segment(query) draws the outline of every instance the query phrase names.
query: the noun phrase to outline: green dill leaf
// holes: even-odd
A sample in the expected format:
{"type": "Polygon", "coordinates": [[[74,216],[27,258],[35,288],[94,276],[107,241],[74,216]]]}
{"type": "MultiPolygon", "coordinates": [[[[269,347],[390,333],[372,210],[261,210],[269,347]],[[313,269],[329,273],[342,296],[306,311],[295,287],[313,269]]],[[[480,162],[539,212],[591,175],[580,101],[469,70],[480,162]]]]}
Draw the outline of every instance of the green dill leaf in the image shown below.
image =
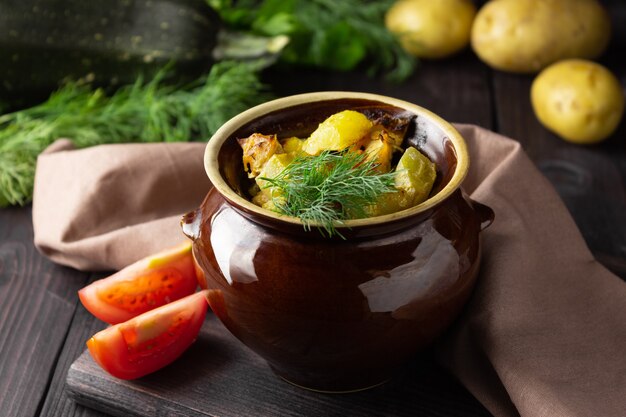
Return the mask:
{"type": "Polygon", "coordinates": [[[228,119],[246,109],[270,98],[258,77],[257,66],[225,61],[214,65],[208,75],[183,88],[165,84],[166,68],[147,82],[140,78],[132,85],[122,87],[111,96],[107,96],[103,90],[77,83],[69,83],[51,95],[47,101],[34,107],[0,116],[0,206],[28,203],[31,198],[37,156],[56,139],[63,137],[70,138],[78,148],[107,143],[138,142],[163,142],[186,141],[194,139],[206,140],[228,119]]]}
{"type": "Polygon", "coordinates": [[[340,153],[325,151],[317,156],[298,157],[274,178],[260,178],[267,182],[264,188],[271,188],[272,199],[278,213],[299,218],[303,223],[305,230],[309,231],[313,227],[317,227],[323,236],[331,237],[335,235],[343,236],[337,231],[336,226],[343,224],[343,220],[367,217],[367,208],[375,203],[381,195],[395,191],[394,184],[395,172],[381,173],[376,171],[377,164],[371,160],[366,160],[366,155],[348,151],[340,153]]]}

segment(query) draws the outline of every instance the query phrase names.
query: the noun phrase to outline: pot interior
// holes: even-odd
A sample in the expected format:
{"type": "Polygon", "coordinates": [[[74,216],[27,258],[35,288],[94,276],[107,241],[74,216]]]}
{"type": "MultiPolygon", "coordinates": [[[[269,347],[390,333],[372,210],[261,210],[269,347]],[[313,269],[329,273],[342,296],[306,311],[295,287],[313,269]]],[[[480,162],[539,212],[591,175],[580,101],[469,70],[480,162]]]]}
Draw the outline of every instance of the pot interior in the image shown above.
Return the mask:
{"type": "Polygon", "coordinates": [[[218,162],[220,174],[232,190],[245,199],[250,199],[248,191],[253,182],[247,176],[243,168],[241,148],[236,139],[247,137],[256,132],[267,135],[276,134],[279,139],[295,136],[302,138],[308,137],[324,119],[335,113],[348,109],[359,111],[365,114],[379,115],[386,114],[397,117],[410,117],[411,121],[402,146],[414,146],[428,156],[437,166],[437,179],[430,196],[435,195],[450,182],[457,166],[457,156],[453,143],[441,127],[426,116],[378,101],[352,98],[348,99],[334,99],[311,102],[288,107],[268,113],[247,122],[237,129],[225,140],[218,153],[218,162]]]}

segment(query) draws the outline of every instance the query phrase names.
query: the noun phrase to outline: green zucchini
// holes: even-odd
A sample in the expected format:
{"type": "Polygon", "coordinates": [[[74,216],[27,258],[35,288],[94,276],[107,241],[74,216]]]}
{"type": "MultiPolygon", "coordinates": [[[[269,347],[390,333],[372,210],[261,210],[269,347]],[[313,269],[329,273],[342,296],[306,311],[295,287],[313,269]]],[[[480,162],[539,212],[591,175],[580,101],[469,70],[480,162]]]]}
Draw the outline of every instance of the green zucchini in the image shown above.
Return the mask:
{"type": "Polygon", "coordinates": [[[0,89],[11,95],[32,92],[50,92],[66,79],[82,79],[100,85],[120,85],[134,82],[139,73],[150,76],[169,62],[175,62],[174,69],[179,74],[186,74],[192,77],[207,70],[212,65],[212,51],[216,43],[220,22],[215,12],[202,0],[5,0],[0,3],[0,89]]]}

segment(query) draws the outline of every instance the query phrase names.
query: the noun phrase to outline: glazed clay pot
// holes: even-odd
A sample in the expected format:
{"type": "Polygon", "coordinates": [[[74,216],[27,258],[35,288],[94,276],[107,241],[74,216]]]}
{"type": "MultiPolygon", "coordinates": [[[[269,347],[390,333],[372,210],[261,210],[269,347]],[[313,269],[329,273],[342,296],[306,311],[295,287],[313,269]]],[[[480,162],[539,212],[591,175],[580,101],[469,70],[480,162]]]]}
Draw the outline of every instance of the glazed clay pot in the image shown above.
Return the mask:
{"type": "Polygon", "coordinates": [[[427,110],[406,102],[372,94],[330,92],[307,94],[276,100],[246,111],[225,124],[210,140],[205,155],[205,166],[213,186],[199,210],[184,216],[183,230],[193,241],[194,254],[205,275],[211,308],[231,333],[267,361],[275,373],[294,384],[315,390],[335,392],[364,389],[385,382],[400,367],[445,330],[459,313],[470,295],[476,279],[480,258],[479,236],[481,229],[493,220],[493,212],[487,207],[470,200],[459,187],[470,166],[464,140],[452,126],[427,110]],[[438,178],[432,197],[418,206],[394,214],[350,221],[338,228],[344,238],[323,238],[315,228],[307,233],[298,219],[279,215],[256,206],[245,198],[249,183],[242,167],[241,150],[235,140],[256,133],[306,137],[326,117],[344,109],[415,116],[407,135],[407,145],[417,146],[437,164],[438,178]]]}

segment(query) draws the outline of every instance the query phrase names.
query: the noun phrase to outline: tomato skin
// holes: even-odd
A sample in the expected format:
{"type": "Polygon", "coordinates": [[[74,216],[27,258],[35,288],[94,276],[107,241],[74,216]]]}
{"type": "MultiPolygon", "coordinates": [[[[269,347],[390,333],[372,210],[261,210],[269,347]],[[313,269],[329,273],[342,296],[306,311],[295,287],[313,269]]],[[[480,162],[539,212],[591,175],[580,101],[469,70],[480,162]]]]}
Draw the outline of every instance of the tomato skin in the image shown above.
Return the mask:
{"type": "Polygon", "coordinates": [[[78,293],[80,300],[88,311],[101,320],[111,324],[121,323],[147,311],[179,299],[193,293],[197,287],[196,267],[191,252],[191,243],[184,244],[140,260],[129,266],[106,278],[96,281],[82,289],[78,293]]]}
{"type": "Polygon", "coordinates": [[[114,377],[127,380],[139,378],[162,368],[175,360],[195,341],[203,323],[208,309],[208,304],[206,298],[206,291],[202,291],[142,314],[124,323],[117,324],[99,332],[89,339],[86,344],[91,355],[102,368],[114,377]]]}

